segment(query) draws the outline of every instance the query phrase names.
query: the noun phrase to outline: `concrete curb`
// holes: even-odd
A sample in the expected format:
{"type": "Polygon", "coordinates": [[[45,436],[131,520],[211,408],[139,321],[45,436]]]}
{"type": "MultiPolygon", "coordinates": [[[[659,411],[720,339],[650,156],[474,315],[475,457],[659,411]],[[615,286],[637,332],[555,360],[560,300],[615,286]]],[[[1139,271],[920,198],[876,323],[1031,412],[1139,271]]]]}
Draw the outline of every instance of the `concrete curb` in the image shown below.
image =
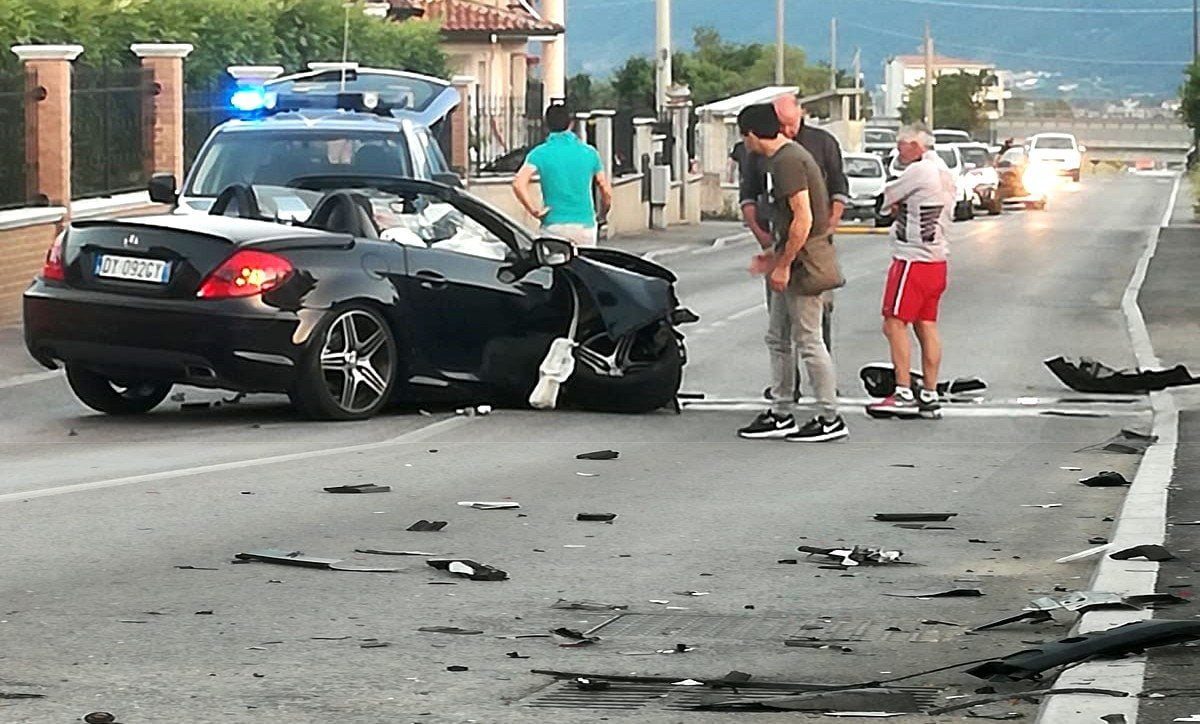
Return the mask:
{"type": "MultiPolygon", "coordinates": [[[[1178,426],[1178,410],[1171,391],[1152,392],[1150,398],[1153,414],[1152,432],[1159,438],[1145,453],[1118,517],[1112,543],[1117,549],[1143,544],[1161,544],[1165,540],[1168,492],[1174,471],[1178,426]]],[[[1126,724],[1136,724],[1145,672],[1146,655],[1111,661],[1086,662],[1064,671],[1056,680],[1054,688],[1091,687],[1125,691],[1131,696],[1124,698],[1072,694],[1048,697],[1042,703],[1037,720],[1040,724],[1093,723],[1108,715],[1123,714],[1126,724]]],[[[1159,366],[1143,316],[1137,302],[1150,262],[1156,251],[1160,231],[1170,224],[1182,177],[1177,176],[1162,223],[1152,234],[1123,296],[1122,306],[1138,365],[1142,367],[1159,366]]],[[[1104,556],[1096,567],[1089,589],[1129,595],[1155,593],[1160,564],[1152,562],[1116,561],[1104,556]]],[[[1100,631],[1124,624],[1151,618],[1153,612],[1098,610],[1081,615],[1071,634],[1100,631]]]]}

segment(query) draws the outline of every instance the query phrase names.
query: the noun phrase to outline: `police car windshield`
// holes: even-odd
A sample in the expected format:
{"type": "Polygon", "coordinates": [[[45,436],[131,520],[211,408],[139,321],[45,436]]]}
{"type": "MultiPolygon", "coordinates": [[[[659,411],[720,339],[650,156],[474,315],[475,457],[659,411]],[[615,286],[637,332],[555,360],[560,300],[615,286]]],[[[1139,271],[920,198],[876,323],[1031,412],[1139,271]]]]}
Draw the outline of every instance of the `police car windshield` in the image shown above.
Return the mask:
{"type": "Polygon", "coordinates": [[[231,132],[218,135],[196,162],[196,171],[185,195],[197,197],[215,197],[224,189],[234,184],[285,186],[292,180],[302,176],[352,174],[412,177],[412,163],[402,135],[371,132],[322,132],[309,130],[291,133],[272,130],[231,132]]]}

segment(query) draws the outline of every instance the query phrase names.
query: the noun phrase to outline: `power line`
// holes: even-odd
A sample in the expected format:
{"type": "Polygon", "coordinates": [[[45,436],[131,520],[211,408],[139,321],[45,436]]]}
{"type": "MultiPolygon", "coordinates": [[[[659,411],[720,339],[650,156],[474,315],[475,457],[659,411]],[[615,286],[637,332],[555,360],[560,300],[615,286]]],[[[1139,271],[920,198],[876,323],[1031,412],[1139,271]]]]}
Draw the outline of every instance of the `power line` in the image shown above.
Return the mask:
{"type": "Polygon", "coordinates": [[[1024,12],[1080,14],[1146,15],[1161,14],[1192,13],[1191,7],[1145,8],[1110,8],[1076,7],[1032,6],[966,2],[951,0],[890,0],[892,1],[912,4],[984,10],[992,10],[1010,12],[1024,12]]]}
{"type": "MultiPolygon", "coordinates": [[[[939,41],[939,45],[954,47],[974,52],[1011,56],[1046,61],[1073,62],[1100,65],[1144,65],[1167,66],[1185,66],[1188,62],[1185,58],[1177,61],[1155,60],[1137,60],[1048,55],[1036,53],[1009,51],[993,48],[967,45],[950,41],[939,41]]],[[[924,37],[884,29],[857,23],[844,21],[841,23],[858,29],[890,36],[923,42],[924,37]]]]}

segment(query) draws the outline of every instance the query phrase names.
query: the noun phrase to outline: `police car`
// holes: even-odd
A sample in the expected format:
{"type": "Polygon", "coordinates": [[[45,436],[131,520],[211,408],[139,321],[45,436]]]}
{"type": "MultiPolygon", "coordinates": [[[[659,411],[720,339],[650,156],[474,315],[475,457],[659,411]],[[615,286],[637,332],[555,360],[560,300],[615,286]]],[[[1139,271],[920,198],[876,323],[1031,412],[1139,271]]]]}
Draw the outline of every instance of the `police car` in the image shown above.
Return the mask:
{"type": "Polygon", "coordinates": [[[176,205],[176,213],[207,213],[221,191],[235,184],[248,185],[266,199],[275,199],[275,208],[263,209],[275,217],[302,220],[308,214],[307,204],[288,204],[289,195],[270,191],[282,189],[298,178],[333,175],[399,176],[459,185],[435,137],[461,99],[457,91],[445,80],[419,74],[385,69],[362,68],[349,64],[339,68],[327,68],[281,77],[256,87],[239,87],[230,100],[238,116],[216,127],[202,146],[181,188],[170,174],[155,175],[148,186],[152,200],[176,205]]]}

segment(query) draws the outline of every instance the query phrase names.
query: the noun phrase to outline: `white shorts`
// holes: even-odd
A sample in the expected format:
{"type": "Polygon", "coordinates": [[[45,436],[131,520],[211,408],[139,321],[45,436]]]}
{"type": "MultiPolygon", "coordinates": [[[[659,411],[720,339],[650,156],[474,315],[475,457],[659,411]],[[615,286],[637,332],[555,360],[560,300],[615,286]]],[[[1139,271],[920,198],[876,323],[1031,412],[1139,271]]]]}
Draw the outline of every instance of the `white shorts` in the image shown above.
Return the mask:
{"type": "Polygon", "coordinates": [[[543,227],[542,231],[547,235],[559,237],[570,241],[577,246],[593,247],[597,245],[598,226],[586,226],[582,224],[551,224],[543,227]]]}

